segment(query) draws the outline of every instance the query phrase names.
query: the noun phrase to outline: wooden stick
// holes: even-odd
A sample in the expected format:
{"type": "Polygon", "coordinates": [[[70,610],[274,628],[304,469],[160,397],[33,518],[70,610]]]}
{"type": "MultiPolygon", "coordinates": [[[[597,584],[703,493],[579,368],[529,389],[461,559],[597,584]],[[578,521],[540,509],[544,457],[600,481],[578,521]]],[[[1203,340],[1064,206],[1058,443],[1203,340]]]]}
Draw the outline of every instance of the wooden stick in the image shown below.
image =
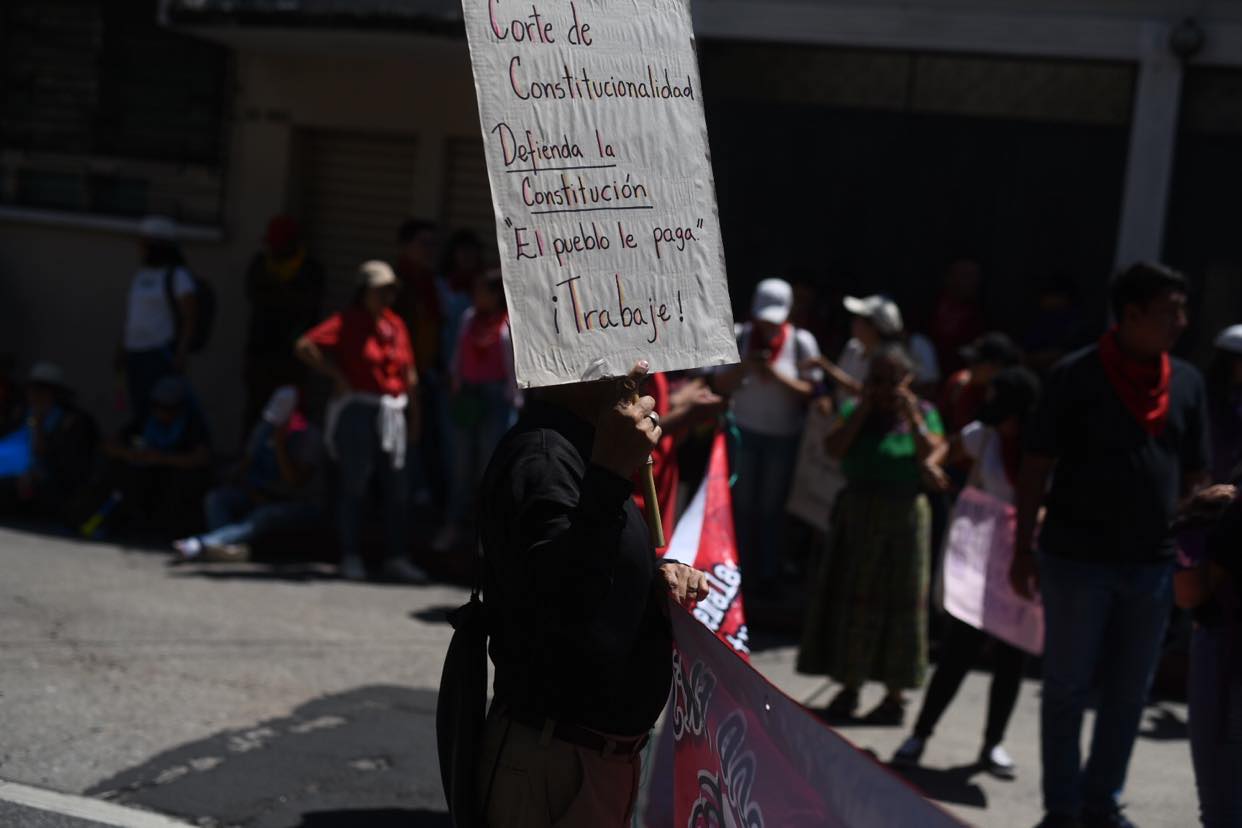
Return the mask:
{"type": "MultiPolygon", "coordinates": [[[[666,545],[661,513],[653,472],[654,458],[649,455],[646,463],[641,473],[644,496],[645,517],[648,524],[651,541],[654,548],[659,549],[666,545]]],[[[631,402],[638,402],[639,396],[637,390],[631,398],[631,402]]]]}
{"type": "Polygon", "coordinates": [[[653,473],[653,458],[649,456],[647,462],[642,471],[645,511],[651,539],[653,546],[658,549],[663,548],[666,544],[659,501],[653,473]]]}

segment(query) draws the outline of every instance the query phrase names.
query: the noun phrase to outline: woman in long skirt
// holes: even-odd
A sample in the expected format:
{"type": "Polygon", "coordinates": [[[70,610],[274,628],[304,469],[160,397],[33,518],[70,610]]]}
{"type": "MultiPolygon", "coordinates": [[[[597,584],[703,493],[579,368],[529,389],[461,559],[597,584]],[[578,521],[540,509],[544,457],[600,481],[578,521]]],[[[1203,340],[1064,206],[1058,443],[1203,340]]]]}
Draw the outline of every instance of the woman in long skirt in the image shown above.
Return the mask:
{"type": "Polygon", "coordinates": [[[870,724],[900,725],[904,721],[905,691],[922,685],[927,668],[927,607],[930,560],[930,507],[922,491],[925,483],[943,484],[943,474],[929,461],[944,439],[939,413],[909,390],[914,375],[911,360],[899,345],[884,345],[875,352],[860,401],[845,405],[828,441],[828,452],[839,460],[848,484],[836,506],[830,547],[807,618],[798,665],[800,672],[829,675],[844,686],[824,713],[833,719],[852,718],[858,709],[861,686],[868,680],[881,682],[887,690],[884,700],[863,718],[870,724]]]}

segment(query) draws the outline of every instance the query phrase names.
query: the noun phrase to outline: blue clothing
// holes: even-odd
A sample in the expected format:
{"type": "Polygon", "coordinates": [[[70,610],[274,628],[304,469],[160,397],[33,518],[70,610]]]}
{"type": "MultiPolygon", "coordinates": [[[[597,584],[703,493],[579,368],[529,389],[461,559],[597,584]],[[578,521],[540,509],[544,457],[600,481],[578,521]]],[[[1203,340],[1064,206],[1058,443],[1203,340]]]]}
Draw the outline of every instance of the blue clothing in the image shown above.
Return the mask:
{"type": "Polygon", "coordinates": [[[246,490],[230,485],[211,490],[205,500],[205,517],[209,532],[199,536],[199,541],[206,546],[220,546],[252,542],[264,535],[275,531],[300,528],[318,520],[319,510],[312,502],[300,500],[276,501],[256,505],[246,490]]]}
{"type": "Polygon", "coordinates": [[[1046,621],[1041,722],[1044,808],[1050,813],[1076,814],[1084,807],[1098,812],[1115,808],[1123,787],[1131,753],[1158,660],[1172,604],[1172,563],[1158,562],[1122,565],[1074,559],[1041,552],[1039,559],[1040,584],[1046,621]],[[1084,712],[1094,691],[1098,691],[1097,712],[1088,760],[1084,768],[1079,749],[1084,712]]]}
{"type": "Polygon", "coordinates": [[[125,356],[125,368],[130,409],[133,420],[141,423],[148,413],[151,393],[155,385],[164,377],[177,373],[174,363],[172,349],[168,346],[142,351],[126,351],[125,356]]]}
{"type": "Polygon", "coordinates": [[[766,435],[740,428],[741,440],[735,451],[733,467],[737,476],[732,494],[738,546],[743,572],[758,582],[775,580],[785,539],[785,507],[791,486],[801,435],[785,436],[766,435]]]}

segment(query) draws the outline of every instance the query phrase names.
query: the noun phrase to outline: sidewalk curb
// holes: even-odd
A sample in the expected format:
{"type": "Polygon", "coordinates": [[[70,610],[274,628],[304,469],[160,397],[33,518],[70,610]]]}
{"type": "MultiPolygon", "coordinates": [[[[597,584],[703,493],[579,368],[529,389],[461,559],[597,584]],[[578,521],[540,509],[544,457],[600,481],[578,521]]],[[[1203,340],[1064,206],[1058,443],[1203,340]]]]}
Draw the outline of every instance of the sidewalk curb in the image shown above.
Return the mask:
{"type": "Polygon", "coordinates": [[[0,801],[52,813],[91,821],[118,828],[184,828],[189,824],[154,812],[130,808],[101,800],[31,786],[0,779],[0,801]]]}

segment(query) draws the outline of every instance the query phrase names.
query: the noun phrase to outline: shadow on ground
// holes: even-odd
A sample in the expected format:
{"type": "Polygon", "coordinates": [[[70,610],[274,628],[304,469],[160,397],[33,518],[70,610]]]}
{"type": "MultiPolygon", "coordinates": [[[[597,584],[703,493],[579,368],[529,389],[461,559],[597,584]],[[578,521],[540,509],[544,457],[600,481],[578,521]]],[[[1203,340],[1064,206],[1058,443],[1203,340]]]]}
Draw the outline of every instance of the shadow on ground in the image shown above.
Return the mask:
{"type": "Polygon", "coordinates": [[[890,766],[892,770],[922,792],[930,799],[940,802],[961,805],[983,809],[987,807],[987,798],[982,788],[972,780],[973,776],[981,771],[977,764],[941,769],[922,767],[902,767],[890,766]]]}
{"type": "Polygon", "coordinates": [[[368,686],[304,703],[288,716],[259,722],[248,728],[227,731],[169,750],[93,786],[87,794],[176,816],[195,824],[241,826],[248,828],[326,828],[338,826],[450,826],[442,795],[434,735],[435,692],[389,686],[368,686]]]}

